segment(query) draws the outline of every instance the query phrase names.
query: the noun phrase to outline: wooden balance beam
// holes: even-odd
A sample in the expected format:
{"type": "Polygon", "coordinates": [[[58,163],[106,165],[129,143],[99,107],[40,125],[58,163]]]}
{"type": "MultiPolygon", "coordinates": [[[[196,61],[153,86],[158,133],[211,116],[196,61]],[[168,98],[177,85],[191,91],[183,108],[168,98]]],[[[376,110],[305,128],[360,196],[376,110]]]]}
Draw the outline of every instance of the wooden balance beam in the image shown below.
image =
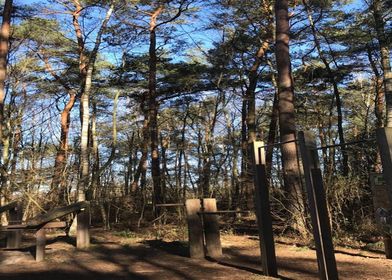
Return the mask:
{"type": "Polygon", "coordinates": [[[89,243],[88,233],[89,221],[85,218],[86,214],[81,211],[89,207],[89,202],[84,201],[65,206],[56,208],[46,213],[35,216],[24,224],[12,224],[0,228],[0,231],[11,232],[26,230],[36,230],[36,255],[35,257],[36,261],[43,261],[45,256],[46,236],[46,229],[58,229],[67,227],[67,223],[62,221],[53,221],[73,213],[78,213],[78,217],[83,217],[78,219],[77,234],[77,240],[81,237],[82,241],[78,240],[77,241],[78,248],[83,248],[88,247],[89,243]],[[82,212],[83,216],[79,216],[82,212]]]}

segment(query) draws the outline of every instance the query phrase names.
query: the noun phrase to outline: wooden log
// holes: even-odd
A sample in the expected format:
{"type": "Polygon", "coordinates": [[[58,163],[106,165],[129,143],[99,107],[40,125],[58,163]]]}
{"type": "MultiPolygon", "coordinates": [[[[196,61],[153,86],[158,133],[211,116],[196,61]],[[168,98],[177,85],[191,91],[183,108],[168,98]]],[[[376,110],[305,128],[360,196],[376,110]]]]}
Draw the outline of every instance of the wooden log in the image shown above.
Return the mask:
{"type": "Polygon", "coordinates": [[[64,221],[53,221],[55,222],[50,222],[44,225],[43,228],[48,229],[54,229],[65,228],[67,227],[67,223],[64,221]]]}
{"type": "Polygon", "coordinates": [[[76,235],[77,243],[77,248],[84,249],[82,248],[87,248],[90,246],[89,225],[89,215],[88,210],[81,211],[83,212],[78,213],[76,218],[77,220],[77,231],[76,235]]]}
{"type": "MultiPolygon", "coordinates": [[[[1,231],[13,231],[21,229],[22,230],[28,230],[32,228],[28,228],[26,224],[16,224],[14,225],[10,225],[3,227],[0,228],[1,231]]],[[[54,222],[50,222],[41,227],[43,228],[50,229],[63,228],[67,227],[67,223],[63,221],[56,221],[54,222]]]]}
{"type": "Polygon", "coordinates": [[[156,204],[155,207],[182,207],[186,205],[183,203],[166,203],[164,204],[156,204]]]}
{"type": "Polygon", "coordinates": [[[322,174],[320,168],[311,170],[312,179],[314,186],[314,195],[316,203],[319,220],[319,235],[320,233],[322,256],[323,256],[322,261],[324,262],[323,266],[325,271],[325,279],[338,279],[338,275],[335,257],[329,218],[323,182],[322,174]]]}
{"type": "Polygon", "coordinates": [[[46,229],[44,228],[40,228],[36,233],[36,253],[35,258],[37,262],[43,261],[45,257],[46,236],[46,229]]]}
{"type": "Polygon", "coordinates": [[[264,143],[261,141],[255,141],[252,146],[253,150],[252,152],[253,156],[254,175],[255,195],[255,204],[258,227],[260,247],[262,265],[263,273],[268,276],[274,277],[278,277],[273,231],[269,197],[269,185],[266,172],[265,159],[265,155],[263,147],[264,143]]]}
{"type": "Polygon", "coordinates": [[[41,226],[49,222],[67,215],[76,212],[80,211],[89,207],[89,202],[85,201],[81,201],[76,203],[66,206],[53,209],[44,214],[38,215],[31,219],[26,223],[28,228],[36,228],[41,226]]]}
{"type": "Polygon", "coordinates": [[[309,205],[314,237],[319,271],[319,275],[320,279],[330,280],[331,279],[337,280],[338,276],[330,226],[322,177],[321,171],[319,167],[318,153],[316,149],[316,142],[313,135],[309,132],[301,132],[298,133],[298,138],[303,167],[308,200],[309,205]]]}
{"type": "MultiPolygon", "coordinates": [[[[387,210],[391,211],[392,193],[392,128],[380,128],[376,130],[376,134],[377,142],[380,153],[382,163],[383,171],[383,175],[385,183],[385,190],[388,196],[384,197],[386,201],[387,210]]],[[[386,259],[392,259],[392,243],[390,233],[386,232],[383,237],[386,259]]],[[[388,225],[391,230],[392,225],[388,225]]],[[[380,194],[374,194],[376,196],[380,194]]]]}
{"type": "MultiPolygon", "coordinates": [[[[213,258],[218,258],[222,257],[222,249],[221,245],[218,218],[216,215],[207,215],[203,217],[204,231],[206,247],[206,256],[213,258]]],[[[207,198],[202,200],[203,210],[206,212],[216,212],[217,208],[216,199],[211,198],[207,198]]]]}
{"type": "Polygon", "coordinates": [[[250,213],[253,211],[241,210],[217,210],[219,211],[211,212],[208,211],[198,212],[199,215],[218,215],[234,213],[250,213]]]}
{"type": "Polygon", "coordinates": [[[202,222],[200,217],[197,213],[201,210],[201,204],[200,199],[188,199],[185,204],[187,216],[188,230],[189,252],[191,258],[204,258],[205,255],[204,250],[203,237],[203,233],[202,222]]]}

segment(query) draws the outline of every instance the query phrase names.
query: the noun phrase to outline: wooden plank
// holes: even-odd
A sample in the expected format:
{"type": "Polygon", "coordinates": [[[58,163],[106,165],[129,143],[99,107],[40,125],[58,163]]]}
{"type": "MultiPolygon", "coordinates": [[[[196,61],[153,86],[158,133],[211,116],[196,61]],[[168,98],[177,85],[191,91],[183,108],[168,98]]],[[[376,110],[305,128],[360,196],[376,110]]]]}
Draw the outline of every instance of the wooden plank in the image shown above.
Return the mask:
{"type": "Polygon", "coordinates": [[[312,179],[314,187],[314,196],[316,201],[317,209],[319,220],[320,235],[322,250],[323,261],[324,263],[323,265],[326,272],[326,279],[338,279],[338,275],[335,257],[331,231],[326,200],[325,193],[323,185],[323,181],[322,174],[320,169],[311,169],[312,179]]]}
{"type": "Polygon", "coordinates": [[[78,248],[82,249],[87,248],[90,246],[89,223],[89,214],[88,210],[84,210],[84,211],[79,212],[76,217],[77,221],[76,239],[77,247],[78,248]]]}
{"type": "Polygon", "coordinates": [[[383,169],[383,173],[386,186],[389,199],[389,201],[392,201],[392,128],[380,128],[376,130],[377,142],[380,152],[383,169]]]}
{"type": "Polygon", "coordinates": [[[54,220],[62,217],[72,213],[80,211],[89,207],[89,202],[87,201],[79,201],[81,202],[74,203],[67,206],[56,208],[52,210],[51,210],[44,214],[38,215],[31,219],[26,223],[28,228],[38,228],[43,225],[54,220]]]}
{"type": "MultiPolygon", "coordinates": [[[[16,225],[11,225],[5,226],[0,228],[0,231],[13,231],[21,229],[22,230],[31,230],[31,228],[28,228],[26,224],[14,224],[16,225]]],[[[57,221],[53,222],[50,222],[42,226],[42,228],[51,229],[59,228],[63,228],[67,227],[67,223],[63,221],[57,221]]]]}
{"type": "Polygon", "coordinates": [[[183,203],[166,203],[164,204],[156,204],[155,207],[182,207],[186,205],[183,203]]]}
{"type": "Polygon", "coordinates": [[[36,233],[36,253],[35,258],[37,262],[43,261],[45,257],[46,236],[46,229],[44,228],[40,228],[36,233]]]}
{"type": "MultiPolygon", "coordinates": [[[[392,194],[392,128],[380,128],[376,130],[376,135],[378,147],[380,152],[383,169],[383,176],[385,185],[385,189],[375,188],[373,189],[373,193],[374,199],[381,197],[383,197],[383,205],[376,205],[384,208],[389,211],[391,210],[392,194]]],[[[386,259],[392,259],[392,244],[391,235],[387,232],[385,232],[383,237],[386,259]]],[[[387,225],[391,228],[392,228],[392,225],[387,225]]]]}
{"type": "Polygon", "coordinates": [[[188,199],[185,204],[187,216],[188,230],[189,249],[189,253],[191,258],[204,258],[205,255],[204,250],[203,237],[203,233],[202,222],[200,217],[197,213],[201,210],[201,204],[200,199],[188,199]]]}
{"type": "Polygon", "coordinates": [[[272,219],[270,211],[269,190],[269,185],[266,174],[265,157],[264,148],[263,150],[264,143],[260,141],[253,141],[252,149],[254,172],[255,198],[255,204],[258,227],[260,247],[262,265],[263,273],[268,276],[276,277],[278,276],[274,241],[272,223],[272,219]]]}
{"type": "MultiPolygon", "coordinates": [[[[206,256],[213,258],[218,258],[222,257],[222,249],[221,245],[218,218],[216,215],[207,215],[203,217],[204,229],[205,240],[206,246],[206,256]]],[[[216,199],[211,198],[207,198],[202,200],[203,210],[206,212],[216,212],[217,208],[216,199]]]]}
{"type": "Polygon", "coordinates": [[[43,228],[48,229],[52,229],[63,228],[67,227],[67,223],[64,221],[53,221],[55,222],[50,222],[44,225],[43,228]]]}
{"type": "Polygon", "coordinates": [[[308,201],[309,205],[315,243],[320,279],[338,279],[338,275],[335,258],[327,208],[321,172],[319,168],[318,152],[315,150],[316,146],[316,142],[313,135],[309,132],[304,132],[300,131],[298,135],[299,146],[302,160],[308,201]]]}
{"type": "Polygon", "coordinates": [[[252,211],[244,210],[217,210],[219,211],[212,212],[206,211],[198,212],[198,214],[203,215],[217,215],[233,213],[252,213],[252,211]]]}

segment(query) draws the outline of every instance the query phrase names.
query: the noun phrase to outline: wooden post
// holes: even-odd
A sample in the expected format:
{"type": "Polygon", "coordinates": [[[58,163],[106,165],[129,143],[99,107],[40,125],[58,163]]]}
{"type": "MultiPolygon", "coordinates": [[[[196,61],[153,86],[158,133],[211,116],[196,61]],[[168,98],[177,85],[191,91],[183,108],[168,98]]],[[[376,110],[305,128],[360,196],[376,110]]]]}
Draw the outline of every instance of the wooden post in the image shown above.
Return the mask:
{"type": "Polygon", "coordinates": [[[185,204],[187,216],[189,244],[189,253],[191,258],[204,258],[205,254],[204,255],[203,235],[203,231],[201,218],[198,214],[201,210],[201,203],[200,199],[187,199],[185,204]]]}
{"type": "MultiPolygon", "coordinates": [[[[388,199],[384,204],[390,207],[387,207],[389,212],[392,210],[390,206],[392,201],[392,128],[380,128],[376,130],[376,135],[378,147],[380,152],[383,170],[383,175],[386,187],[386,192],[388,199]]],[[[390,232],[387,232],[386,232],[383,237],[386,259],[392,259],[392,244],[390,232]]],[[[392,230],[392,225],[388,225],[390,231],[392,230]]]]}
{"type": "MultiPolygon", "coordinates": [[[[15,249],[20,248],[22,236],[22,230],[11,230],[13,231],[8,231],[6,234],[7,241],[6,248],[11,249],[15,249]]],[[[9,225],[20,224],[21,224],[23,215],[22,208],[21,204],[18,203],[14,208],[9,210],[9,225]]]]}
{"type": "Polygon", "coordinates": [[[298,138],[304,172],[308,200],[310,211],[317,256],[320,279],[331,280],[337,280],[338,276],[330,226],[324,189],[321,171],[319,167],[318,153],[316,149],[316,143],[313,136],[310,132],[301,132],[298,133],[298,138]]]}
{"type": "Polygon", "coordinates": [[[41,227],[36,233],[36,253],[35,258],[37,262],[43,261],[45,257],[46,236],[46,231],[44,227],[41,227]]]}
{"type": "MultiPolygon", "coordinates": [[[[76,217],[77,221],[77,229],[76,238],[77,248],[83,249],[84,248],[88,248],[90,245],[89,224],[90,219],[89,218],[89,207],[86,207],[86,208],[82,210],[78,213],[76,217]]],[[[83,193],[79,193],[79,197],[78,201],[85,201],[85,194],[83,193]]]]}
{"type": "MultiPolygon", "coordinates": [[[[222,257],[222,250],[220,238],[220,235],[218,219],[218,215],[203,215],[204,233],[205,237],[206,249],[206,256],[213,258],[218,258],[222,257]]],[[[207,198],[202,200],[203,206],[203,211],[210,212],[217,212],[217,206],[216,199],[211,198],[207,198]]]]}
{"type": "Polygon", "coordinates": [[[270,211],[269,190],[269,186],[266,174],[265,157],[264,149],[260,148],[265,144],[260,141],[254,141],[252,154],[253,154],[254,175],[255,195],[255,199],[256,213],[258,224],[259,239],[263,272],[266,276],[278,277],[274,242],[272,223],[270,211]]]}
{"type": "Polygon", "coordinates": [[[384,127],[386,128],[381,128],[377,129],[376,133],[377,141],[381,157],[382,164],[383,168],[383,173],[387,188],[389,199],[389,201],[392,201],[392,128],[388,128],[384,127]]]}

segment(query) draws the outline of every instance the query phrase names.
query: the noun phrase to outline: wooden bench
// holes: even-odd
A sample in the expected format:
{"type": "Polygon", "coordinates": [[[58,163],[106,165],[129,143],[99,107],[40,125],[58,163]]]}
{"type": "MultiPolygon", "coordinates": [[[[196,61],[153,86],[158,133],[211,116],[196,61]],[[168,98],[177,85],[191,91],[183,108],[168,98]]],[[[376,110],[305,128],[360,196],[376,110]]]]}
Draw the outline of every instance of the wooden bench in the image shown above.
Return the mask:
{"type": "Polygon", "coordinates": [[[88,201],[82,201],[66,206],[53,209],[43,214],[37,215],[23,224],[12,224],[0,228],[0,231],[11,232],[25,230],[32,230],[36,231],[36,253],[35,257],[36,261],[43,261],[45,256],[46,236],[46,229],[54,229],[65,228],[68,226],[66,222],[62,221],[53,221],[73,213],[77,213],[78,224],[77,225],[77,244],[78,248],[84,248],[89,246],[89,225],[88,214],[84,210],[88,209],[89,205],[88,201]]]}

